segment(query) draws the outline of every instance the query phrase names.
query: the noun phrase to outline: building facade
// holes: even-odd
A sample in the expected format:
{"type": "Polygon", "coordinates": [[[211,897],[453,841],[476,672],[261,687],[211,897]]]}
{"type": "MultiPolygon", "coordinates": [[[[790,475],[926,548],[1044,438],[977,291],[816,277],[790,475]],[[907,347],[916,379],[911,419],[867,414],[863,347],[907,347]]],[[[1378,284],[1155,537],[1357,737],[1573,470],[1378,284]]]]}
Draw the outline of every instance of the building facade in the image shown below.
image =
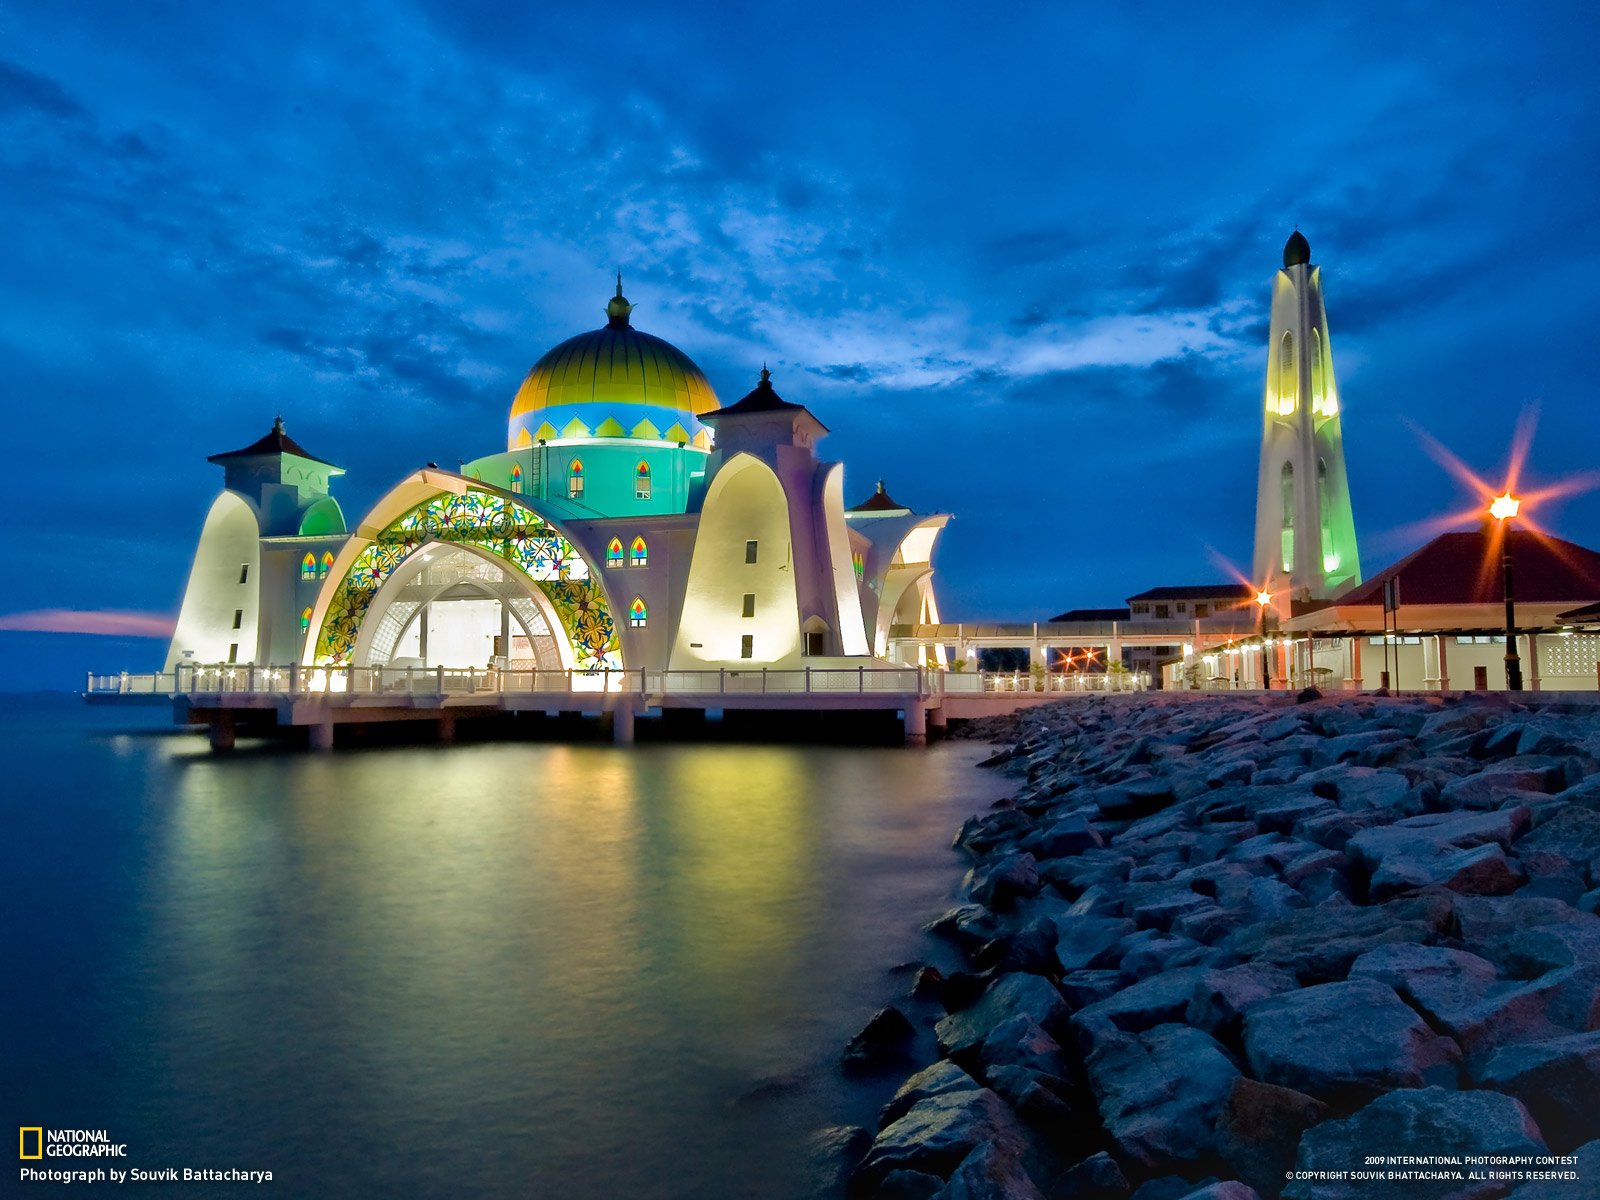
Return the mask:
{"type": "Polygon", "coordinates": [[[431,465],[400,480],[359,520],[349,525],[330,489],[342,469],[305,450],[277,423],[260,442],[210,459],[224,469],[224,486],[206,519],[164,669],[205,664],[611,670],[870,664],[887,653],[890,625],[938,621],[931,559],[948,515],[918,515],[878,494],[860,506],[845,507],[843,465],[817,456],[827,429],[806,407],[780,398],[765,368],[751,393],[725,407],[693,360],[671,344],[633,328],[620,280],[603,328],[564,341],[535,362],[511,403],[504,448],[448,471],[431,465]]]}

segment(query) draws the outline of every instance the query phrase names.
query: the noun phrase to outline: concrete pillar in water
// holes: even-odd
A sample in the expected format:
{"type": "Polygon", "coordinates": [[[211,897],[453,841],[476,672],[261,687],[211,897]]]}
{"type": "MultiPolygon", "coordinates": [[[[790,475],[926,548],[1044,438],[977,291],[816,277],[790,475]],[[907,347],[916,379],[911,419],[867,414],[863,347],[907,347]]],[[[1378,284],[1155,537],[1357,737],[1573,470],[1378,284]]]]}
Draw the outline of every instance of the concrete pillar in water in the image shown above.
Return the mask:
{"type": "Polygon", "coordinates": [[[942,706],[926,710],[927,722],[930,730],[939,737],[944,736],[948,728],[948,721],[947,716],[942,706]]]}
{"type": "Polygon", "coordinates": [[[631,704],[619,703],[613,712],[612,733],[614,743],[618,745],[632,745],[635,739],[635,714],[631,704]]]}
{"type": "Polygon", "coordinates": [[[904,708],[904,734],[906,744],[911,745],[925,744],[927,740],[927,711],[918,700],[904,708]]]}
{"type": "Polygon", "coordinates": [[[456,735],[456,721],[454,713],[445,711],[440,714],[437,724],[438,741],[445,744],[454,743],[456,735]]]}
{"type": "Polygon", "coordinates": [[[309,740],[309,746],[312,750],[321,751],[328,751],[333,748],[334,738],[334,728],[331,719],[311,724],[308,728],[309,740]]]}
{"type": "Polygon", "coordinates": [[[236,740],[235,726],[232,716],[220,715],[209,723],[209,748],[214,751],[228,751],[235,748],[236,740]]]}

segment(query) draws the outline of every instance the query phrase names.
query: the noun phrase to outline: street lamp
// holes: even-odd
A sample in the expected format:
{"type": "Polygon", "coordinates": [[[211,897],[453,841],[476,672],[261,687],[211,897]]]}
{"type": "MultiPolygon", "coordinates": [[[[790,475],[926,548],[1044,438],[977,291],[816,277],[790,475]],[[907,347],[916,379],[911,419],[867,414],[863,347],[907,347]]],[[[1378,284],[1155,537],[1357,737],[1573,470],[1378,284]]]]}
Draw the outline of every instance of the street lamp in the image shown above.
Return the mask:
{"type": "Polygon", "coordinates": [[[1270,691],[1271,683],[1270,650],[1266,636],[1266,615],[1272,600],[1272,593],[1259,589],[1254,599],[1259,611],[1259,629],[1262,642],[1262,656],[1263,686],[1264,690],[1270,691]]]}
{"type": "Polygon", "coordinates": [[[1502,562],[1504,587],[1506,651],[1504,655],[1507,691],[1522,691],[1523,685],[1520,659],[1517,649],[1517,635],[1515,622],[1512,553],[1510,537],[1512,520],[1519,514],[1520,501],[1507,492],[1491,500],[1489,511],[1491,517],[1502,522],[1503,548],[1502,562]]]}

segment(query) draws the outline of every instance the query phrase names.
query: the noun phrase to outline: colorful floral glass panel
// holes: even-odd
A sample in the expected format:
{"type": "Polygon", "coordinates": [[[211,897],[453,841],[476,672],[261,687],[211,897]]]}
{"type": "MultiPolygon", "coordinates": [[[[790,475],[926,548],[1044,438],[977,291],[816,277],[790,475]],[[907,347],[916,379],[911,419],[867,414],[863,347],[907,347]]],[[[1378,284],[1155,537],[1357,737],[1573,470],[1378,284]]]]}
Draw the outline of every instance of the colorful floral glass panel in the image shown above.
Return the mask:
{"type": "Polygon", "coordinates": [[[651,498],[651,475],[649,465],[642,461],[637,464],[635,475],[635,498],[641,500],[647,500],[651,498]]]}
{"type": "Polygon", "coordinates": [[[502,496],[471,489],[463,494],[440,493],[397,518],[357,555],[340,581],[318,632],[314,659],[320,664],[348,665],[372,601],[387,579],[419,548],[434,541],[467,546],[501,559],[528,578],[551,603],[573,648],[579,669],[622,668],[620,646],[605,594],[584,559],[564,536],[533,510],[502,496]]]}
{"type": "Polygon", "coordinates": [[[624,565],[624,552],[622,542],[617,538],[613,538],[608,544],[606,554],[607,568],[616,568],[624,565]]]}
{"type": "Polygon", "coordinates": [[[641,536],[636,536],[632,543],[630,550],[631,564],[636,567],[646,566],[648,562],[648,548],[645,539],[641,536]]]}
{"type": "Polygon", "coordinates": [[[304,557],[301,564],[301,579],[306,580],[317,578],[317,562],[314,554],[309,552],[304,557]]]}
{"type": "Polygon", "coordinates": [[[636,597],[629,608],[630,625],[634,627],[642,627],[647,624],[648,616],[648,608],[642,597],[636,597]]]}

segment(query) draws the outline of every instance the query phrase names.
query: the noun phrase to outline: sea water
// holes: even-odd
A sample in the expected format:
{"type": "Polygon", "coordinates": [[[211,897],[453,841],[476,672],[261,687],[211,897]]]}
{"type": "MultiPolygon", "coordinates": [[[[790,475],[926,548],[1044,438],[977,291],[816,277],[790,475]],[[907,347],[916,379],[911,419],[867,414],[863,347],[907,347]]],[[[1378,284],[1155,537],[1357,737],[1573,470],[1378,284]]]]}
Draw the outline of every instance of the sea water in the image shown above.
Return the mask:
{"type": "Polygon", "coordinates": [[[973,768],[986,749],[961,743],[918,749],[729,744],[577,745],[523,742],[303,753],[243,742],[234,754],[211,754],[203,737],[172,730],[164,710],[89,708],[72,696],[0,698],[7,755],[0,846],[0,1040],[0,1099],[17,1125],[101,1131],[129,1152],[118,1168],[271,1170],[272,1185],[196,1184],[195,1196],[804,1197],[820,1187],[806,1146],[812,1130],[846,1119],[867,1125],[886,1088],[848,1084],[836,1069],[841,1046],[878,1006],[904,996],[909,977],[888,971],[933,949],[921,927],[951,902],[963,868],[949,841],[960,819],[1001,795],[1006,781],[973,768]]]}

